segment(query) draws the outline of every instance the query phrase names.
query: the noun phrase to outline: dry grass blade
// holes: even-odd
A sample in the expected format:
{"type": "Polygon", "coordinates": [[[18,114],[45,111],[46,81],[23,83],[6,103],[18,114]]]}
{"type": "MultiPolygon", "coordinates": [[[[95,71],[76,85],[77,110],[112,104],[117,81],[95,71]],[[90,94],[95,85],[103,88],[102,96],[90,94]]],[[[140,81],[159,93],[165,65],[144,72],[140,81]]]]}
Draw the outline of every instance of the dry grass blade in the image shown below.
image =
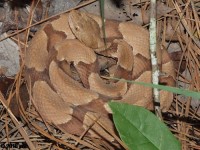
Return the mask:
{"type": "Polygon", "coordinates": [[[3,105],[6,109],[10,116],[13,122],[16,126],[23,137],[27,143],[29,147],[31,150],[35,150],[36,149],[34,145],[31,141],[29,137],[24,129],[25,128],[22,128],[20,124],[9,108],[8,109],[7,103],[3,96],[1,92],[0,93],[0,100],[3,105]]]}
{"type": "MultiPolygon", "coordinates": [[[[180,20],[184,26],[187,31],[188,35],[189,34],[191,38],[198,47],[199,49],[200,47],[200,41],[194,37],[191,31],[188,27],[187,22],[185,19],[181,10],[176,1],[174,4],[174,5],[177,11],[180,18],[180,20]]],[[[188,4],[191,2],[189,1],[186,3],[188,4]]]]}
{"type": "MultiPolygon", "coordinates": [[[[87,137],[86,134],[93,126],[97,125],[101,126],[103,130],[115,139],[116,143],[120,145],[124,149],[128,149],[124,143],[108,128],[101,122],[99,118],[93,119],[92,125],[87,127],[80,137],[62,132],[61,128],[51,125],[44,121],[42,117],[36,111],[32,103],[26,110],[21,101],[20,89],[23,80],[24,54],[24,50],[20,50],[21,60],[21,66],[20,71],[16,76],[12,87],[8,97],[4,98],[4,95],[0,92],[0,108],[1,112],[0,129],[0,142],[9,143],[25,144],[27,149],[53,149],[93,149],[97,150],[100,149],[115,150],[110,143],[95,138],[87,137]],[[16,118],[11,110],[8,106],[13,97],[16,97],[19,108],[21,116],[21,119],[16,118]]],[[[176,49],[172,46],[178,47],[182,52],[177,70],[177,78],[176,76],[177,86],[182,88],[196,91],[200,91],[200,63],[199,59],[200,55],[200,44],[199,40],[200,34],[199,6],[197,7],[198,2],[190,0],[185,5],[180,1],[164,1],[167,6],[171,7],[172,11],[158,19],[156,18],[158,22],[158,30],[161,30],[161,35],[162,39],[157,39],[162,41],[162,45],[166,46],[169,45],[167,49],[176,49]],[[173,32],[170,40],[167,39],[167,24],[173,24],[172,26],[173,32]],[[180,72],[183,61],[186,65],[184,72],[180,72]],[[172,39],[177,36],[176,40],[172,39]]],[[[183,150],[200,150],[200,129],[199,125],[200,117],[200,103],[194,99],[184,97],[180,95],[175,95],[173,104],[168,112],[163,113],[163,120],[176,137],[181,141],[183,150]]],[[[0,39],[2,41],[7,38],[11,38],[18,43],[19,47],[27,49],[29,37],[32,37],[31,33],[29,29],[34,26],[41,24],[59,15],[95,2],[97,0],[85,0],[82,4],[73,8],[45,19],[39,22],[32,24],[34,12],[34,7],[31,7],[30,11],[30,15],[27,22],[27,27],[12,34],[9,34],[6,38],[0,39]],[[18,37],[13,37],[13,36],[23,32],[27,35],[24,41],[20,41],[18,37]]],[[[128,2],[133,2],[133,0],[127,0],[125,5],[130,5],[129,10],[136,5],[142,9],[142,16],[149,6],[149,2],[145,1],[138,2],[133,5],[128,2]]],[[[26,100],[32,99],[30,90],[29,92],[30,98],[26,100]]],[[[17,25],[19,22],[15,21],[17,25]]]]}

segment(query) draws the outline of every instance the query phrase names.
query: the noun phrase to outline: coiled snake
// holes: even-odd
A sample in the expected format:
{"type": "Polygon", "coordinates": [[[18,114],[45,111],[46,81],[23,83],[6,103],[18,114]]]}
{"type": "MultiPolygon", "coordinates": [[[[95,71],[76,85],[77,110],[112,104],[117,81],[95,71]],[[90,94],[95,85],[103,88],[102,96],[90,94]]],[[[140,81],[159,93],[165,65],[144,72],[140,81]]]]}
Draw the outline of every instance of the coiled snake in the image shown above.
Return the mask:
{"type": "MultiPolygon", "coordinates": [[[[117,81],[109,80],[102,77],[105,76],[114,77],[145,82],[151,82],[151,70],[149,48],[149,32],[144,28],[129,22],[119,22],[112,20],[105,20],[106,45],[102,37],[102,29],[101,17],[74,10],[67,14],[61,15],[50,22],[46,23],[35,35],[31,41],[25,57],[25,73],[33,98],[33,104],[43,119],[50,123],[54,124],[62,130],[74,134],[80,135],[93,123],[96,118],[103,124],[112,129],[113,125],[109,118],[109,110],[107,103],[110,99],[120,102],[124,102],[145,107],[149,109],[153,109],[152,94],[152,89],[133,84],[127,83],[121,80],[117,81]]],[[[159,79],[161,83],[172,86],[174,85],[174,74],[173,64],[165,49],[161,49],[157,53],[161,71],[167,75],[159,79]]],[[[161,90],[161,110],[167,111],[172,101],[172,94],[161,90]]],[[[88,133],[96,137],[98,133],[112,141],[112,137],[110,137],[96,123],[88,133]]]]}

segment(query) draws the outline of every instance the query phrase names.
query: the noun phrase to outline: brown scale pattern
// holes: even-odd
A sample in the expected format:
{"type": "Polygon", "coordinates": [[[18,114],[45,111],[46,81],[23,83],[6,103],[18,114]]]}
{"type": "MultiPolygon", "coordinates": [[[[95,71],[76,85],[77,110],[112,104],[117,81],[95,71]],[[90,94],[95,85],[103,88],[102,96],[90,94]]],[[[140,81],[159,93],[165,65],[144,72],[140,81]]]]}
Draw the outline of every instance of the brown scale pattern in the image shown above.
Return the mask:
{"type": "MultiPolygon", "coordinates": [[[[78,135],[81,135],[96,119],[108,129],[114,130],[113,124],[110,118],[110,110],[106,104],[111,98],[117,101],[124,102],[145,107],[149,109],[153,109],[152,96],[152,89],[133,84],[128,83],[121,81],[115,81],[103,78],[102,75],[111,76],[132,80],[146,82],[151,82],[151,72],[149,52],[149,34],[147,30],[132,23],[120,22],[110,20],[106,20],[107,49],[104,44],[101,31],[102,26],[100,17],[77,11],[73,11],[68,14],[64,14],[50,22],[45,24],[35,35],[30,44],[26,54],[25,63],[26,68],[25,71],[26,79],[32,89],[33,103],[39,113],[44,120],[55,125],[63,131],[78,135]],[[107,73],[101,74],[102,70],[107,73]],[[89,29],[94,29],[95,33],[89,29]]],[[[162,70],[168,74],[168,78],[161,78],[162,81],[169,85],[174,85],[174,75],[173,64],[164,50],[161,66],[162,70]]],[[[86,134],[96,137],[101,136],[112,142],[113,138],[109,135],[96,123],[86,134]]],[[[173,99],[168,99],[173,95],[162,91],[161,108],[165,112],[170,106],[173,99]]]]}

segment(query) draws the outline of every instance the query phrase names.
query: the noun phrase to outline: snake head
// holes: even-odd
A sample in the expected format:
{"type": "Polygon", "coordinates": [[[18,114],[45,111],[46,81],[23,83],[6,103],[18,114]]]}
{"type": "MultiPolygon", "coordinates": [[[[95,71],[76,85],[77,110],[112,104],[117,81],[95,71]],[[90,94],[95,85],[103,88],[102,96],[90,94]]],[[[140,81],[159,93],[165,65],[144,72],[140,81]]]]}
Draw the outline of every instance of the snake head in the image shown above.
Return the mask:
{"type": "Polygon", "coordinates": [[[86,14],[86,13],[74,10],[69,13],[69,19],[68,19],[70,27],[72,31],[76,37],[76,38],[82,42],[87,46],[94,49],[97,49],[104,46],[104,44],[103,40],[101,36],[100,28],[97,22],[86,14]]]}

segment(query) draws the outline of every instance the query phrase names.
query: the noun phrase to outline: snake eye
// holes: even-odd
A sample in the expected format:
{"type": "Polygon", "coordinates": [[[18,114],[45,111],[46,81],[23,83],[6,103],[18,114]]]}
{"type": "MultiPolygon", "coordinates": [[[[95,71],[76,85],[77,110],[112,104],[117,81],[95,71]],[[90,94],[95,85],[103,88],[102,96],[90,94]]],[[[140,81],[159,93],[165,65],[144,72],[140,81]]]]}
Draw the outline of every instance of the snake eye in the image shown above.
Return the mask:
{"type": "Polygon", "coordinates": [[[75,26],[75,30],[78,31],[79,31],[79,26],[75,26]]]}

